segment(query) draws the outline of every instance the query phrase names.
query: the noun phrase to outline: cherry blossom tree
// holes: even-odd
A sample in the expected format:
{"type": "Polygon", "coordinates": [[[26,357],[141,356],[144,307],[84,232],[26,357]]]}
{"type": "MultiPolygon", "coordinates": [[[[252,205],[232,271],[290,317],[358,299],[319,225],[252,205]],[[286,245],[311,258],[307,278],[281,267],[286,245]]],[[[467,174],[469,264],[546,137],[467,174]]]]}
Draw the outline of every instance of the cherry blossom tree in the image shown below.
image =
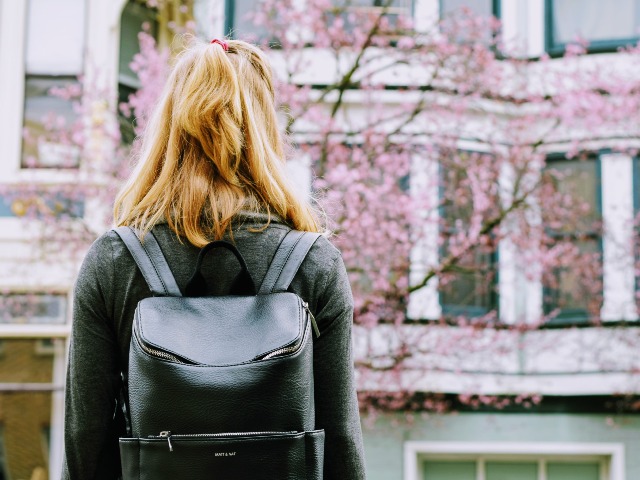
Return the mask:
{"type": "MultiPolygon", "coordinates": [[[[418,396],[400,377],[409,368],[426,373],[440,363],[431,359],[447,357],[452,365],[468,355],[499,360],[500,354],[522,348],[519,334],[542,327],[556,318],[563,307],[563,295],[588,298],[588,316],[597,325],[602,301],[602,262],[600,250],[591,247],[606,234],[606,227],[585,197],[573,171],[555,167],[548,160],[548,152],[561,151],[566,159],[588,158],[596,139],[616,139],[615,147],[630,152],[638,135],[639,76],[604,59],[586,58],[584,44],[570,45],[564,58],[519,59],[502,40],[496,18],[480,18],[464,10],[419,30],[390,0],[377,8],[361,8],[359,2],[324,0],[263,0],[251,17],[256,27],[252,39],[268,50],[280,80],[278,100],[285,130],[295,147],[293,155],[310,159],[313,175],[312,193],[327,216],[327,223],[347,265],[354,291],[359,373],[364,385],[368,378],[383,378],[390,388],[362,396],[363,405],[399,409],[446,409],[448,403],[437,395],[418,396]],[[497,307],[497,254],[506,245],[517,253],[517,267],[555,299],[539,318],[504,324],[497,307]],[[466,307],[444,312],[436,318],[406,319],[411,294],[436,285],[441,297],[466,307]],[[436,259],[414,261],[422,245],[437,251],[436,259]],[[483,299],[486,308],[474,312],[469,297],[483,299]]],[[[77,98],[78,120],[73,126],[52,120],[46,134],[78,148],[81,157],[77,183],[49,193],[49,200],[40,201],[42,190],[27,187],[4,193],[24,202],[24,217],[53,226],[46,233],[71,246],[70,237],[85,242],[99,231],[51,200],[58,198],[89,198],[107,206],[129,168],[131,148],[121,144],[114,113],[136,118],[136,133],[140,132],[165,77],[170,52],[159,50],[150,34],[140,32],[141,50],[132,65],[143,86],[122,106],[98,100],[114,95],[90,89],[52,92],[77,98]]],[[[535,392],[523,392],[508,399],[470,394],[459,395],[459,402],[471,405],[533,404],[541,399],[535,392]]],[[[618,55],[638,58],[640,47],[632,47],[618,55]]]]}
{"type": "MultiPolygon", "coordinates": [[[[304,4],[267,0],[253,20],[261,29],[265,47],[271,46],[282,81],[280,102],[287,115],[286,129],[312,161],[315,177],[314,188],[326,210],[352,280],[360,345],[358,364],[363,385],[369,373],[387,388],[366,396],[365,404],[385,404],[393,408],[440,408],[444,403],[431,396],[416,396],[401,378],[408,368],[427,373],[442,357],[454,364],[471,354],[480,362],[520,348],[520,333],[537,329],[556,319],[565,305],[576,298],[589,298],[585,307],[592,322],[598,325],[602,299],[602,254],[593,245],[607,233],[599,215],[581,190],[581,174],[547,162],[548,153],[560,148],[566,159],[588,158],[594,139],[615,139],[615,148],[632,152],[630,140],[638,136],[638,75],[601,60],[587,59],[585,44],[570,45],[563,59],[521,59],[511,54],[501,38],[497,19],[476,17],[464,9],[421,32],[388,1],[375,10],[358,8],[359,2],[312,1],[304,4]],[[441,300],[448,296],[465,305],[460,289],[477,298],[497,295],[497,250],[506,243],[518,252],[518,265],[531,280],[539,279],[549,306],[536,320],[515,319],[515,324],[505,325],[499,317],[495,300],[480,315],[468,307],[426,320],[437,329],[443,324],[458,327],[446,330],[446,341],[428,330],[406,329],[409,295],[437,282],[441,300]],[[409,280],[411,251],[424,242],[438,242],[438,259],[424,267],[420,278],[409,280]]],[[[524,392],[509,399],[468,394],[458,400],[471,405],[534,404],[541,399],[535,392],[524,392]]],[[[619,55],[635,56],[636,47],[619,55]]]]}

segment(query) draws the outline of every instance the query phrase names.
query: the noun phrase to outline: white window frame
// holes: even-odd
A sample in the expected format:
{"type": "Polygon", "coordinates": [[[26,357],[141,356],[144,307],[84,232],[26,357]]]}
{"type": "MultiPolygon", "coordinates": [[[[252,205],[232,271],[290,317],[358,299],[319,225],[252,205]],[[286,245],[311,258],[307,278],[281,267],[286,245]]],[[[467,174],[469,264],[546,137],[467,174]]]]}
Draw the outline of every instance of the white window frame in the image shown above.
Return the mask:
{"type": "MultiPolygon", "coordinates": [[[[436,3],[439,17],[442,17],[441,8],[442,10],[442,1],[444,0],[436,0],[436,3]]],[[[498,12],[501,13],[502,7],[502,3],[506,0],[498,0],[498,12]]],[[[494,6],[492,1],[491,15],[493,15],[497,12],[494,11],[493,5],[494,6]]],[[[474,2],[470,2],[468,3],[472,3],[474,2]]]]}
{"type": "MultiPolygon", "coordinates": [[[[0,4],[0,46],[3,50],[3,55],[0,59],[0,71],[6,72],[0,79],[0,102],[4,107],[5,113],[0,121],[0,144],[7,146],[0,161],[0,178],[4,181],[20,183],[38,181],[53,183],[67,180],[72,177],[62,169],[48,168],[47,164],[59,158],[60,152],[55,150],[65,151],[71,148],[50,144],[43,147],[52,149],[50,158],[42,161],[42,167],[30,168],[22,168],[22,161],[25,95],[25,84],[28,76],[47,78],[55,78],[60,74],[56,72],[49,73],[42,71],[27,74],[26,67],[27,44],[29,13],[29,0],[17,0],[0,4]]],[[[85,52],[89,51],[88,44],[88,14],[93,2],[86,0],[84,18],[85,52]]],[[[83,51],[81,74],[85,73],[89,61],[83,51]]],[[[62,74],[62,78],[73,76],[73,74],[62,74]]]]}
{"type": "MultiPolygon", "coordinates": [[[[534,460],[542,462],[552,460],[599,460],[601,464],[600,480],[625,480],[625,449],[624,444],[616,443],[569,443],[544,442],[444,442],[410,441],[404,443],[404,475],[403,480],[423,480],[421,467],[425,459],[470,459],[482,461],[483,458],[494,460],[498,459],[513,460],[534,460]]],[[[546,480],[543,474],[539,480],[546,480]]]]}
{"type": "Polygon", "coordinates": [[[545,49],[545,7],[544,0],[528,0],[525,2],[518,0],[502,0],[501,5],[501,21],[503,40],[507,42],[508,51],[512,54],[524,57],[535,57],[544,53],[545,49]]]}
{"type": "Polygon", "coordinates": [[[629,154],[613,153],[600,153],[601,169],[601,181],[602,215],[606,230],[603,239],[603,304],[601,310],[602,321],[638,321],[638,314],[635,298],[636,292],[636,277],[633,256],[633,246],[634,238],[633,219],[635,215],[633,201],[633,159],[629,154]]]}
{"type": "MultiPolygon", "coordinates": [[[[440,260],[440,253],[438,245],[439,227],[439,211],[434,208],[419,213],[418,217],[425,220],[418,235],[418,240],[410,249],[410,269],[409,276],[411,285],[415,285],[421,282],[429,269],[437,265],[440,260]]],[[[428,192],[429,205],[437,205],[439,200],[439,187],[438,182],[433,180],[439,178],[439,164],[437,156],[422,157],[418,155],[413,157],[411,163],[411,179],[410,195],[428,192]]],[[[411,293],[409,299],[407,310],[407,318],[415,320],[423,318],[432,319],[439,319],[442,314],[442,308],[438,291],[439,282],[437,276],[432,278],[424,287],[411,293]]]]}
{"type": "MultiPolygon", "coordinates": [[[[390,14],[403,13],[408,12],[408,16],[412,17],[413,13],[412,11],[413,9],[413,0],[399,0],[404,5],[398,6],[389,6],[386,14],[390,14]]],[[[355,11],[376,13],[382,11],[384,7],[372,5],[350,5],[347,10],[355,11]]],[[[373,3],[373,0],[369,3],[373,3]]]]}
{"type": "Polygon", "coordinates": [[[213,0],[194,0],[193,6],[194,12],[194,19],[196,23],[196,30],[198,35],[205,38],[218,38],[225,35],[225,1],[213,0]]]}
{"type": "MultiPolygon", "coordinates": [[[[24,117],[26,36],[28,8],[28,0],[13,0],[0,3],[0,48],[3,52],[0,56],[0,71],[5,72],[0,78],[0,103],[3,107],[3,114],[0,118],[0,145],[4,145],[0,162],[0,177],[3,183],[39,182],[54,183],[65,183],[76,178],[72,175],[62,170],[48,168],[21,169],[22,133],[24,117]]],[[[87,2],[85,17],[85,48],[88,54],[84,58],[83,74],[88,84],[102,85],[117,82],[118,44],[120,13],[127,0],[92,0],[87,2]]]]}
{"type": "Polygon", "coordinates": [[[439,0],[414,0],[413,9],[414,27],[419,32],[428,32],[436,25],[439,20],[439,0]]]}

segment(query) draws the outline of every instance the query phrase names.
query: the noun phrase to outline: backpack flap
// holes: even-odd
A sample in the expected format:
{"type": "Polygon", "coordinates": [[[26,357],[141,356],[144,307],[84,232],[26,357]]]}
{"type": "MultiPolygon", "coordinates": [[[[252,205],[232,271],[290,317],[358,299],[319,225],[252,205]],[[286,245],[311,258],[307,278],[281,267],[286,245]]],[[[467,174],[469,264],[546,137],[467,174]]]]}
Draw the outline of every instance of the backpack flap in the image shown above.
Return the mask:
{"type": "Polygon", "coordinates": [[[306,314],[301,300],[295,293],[281,292],[269,295],[248,296],[184,297],[153,297],[142,300],[138,305],[134,328],[136,337],[143,347],[161,351],[175,357],[181,363],[215,366],[232,365],[263,359],[271,353],[302,342],[306,325],[306,314]]]}

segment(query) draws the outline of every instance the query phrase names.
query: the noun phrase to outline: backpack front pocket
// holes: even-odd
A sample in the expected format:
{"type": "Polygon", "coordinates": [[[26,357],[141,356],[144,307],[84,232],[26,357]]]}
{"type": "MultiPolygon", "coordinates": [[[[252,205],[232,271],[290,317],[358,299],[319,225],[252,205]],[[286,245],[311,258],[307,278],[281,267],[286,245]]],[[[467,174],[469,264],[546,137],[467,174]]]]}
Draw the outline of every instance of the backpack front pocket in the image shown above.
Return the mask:
{"type": "Polygon", "coordinates": [[[306,432],[243,432],[208,434],[183,434],[164,432],[145,438],[120,438],[120,448],[123,470],[123,480],[167,479],[186,478],[194,480],[208,479],[225,480],[273,480],[296,479],[321,480],[323,476],[323,460],[324,430],[306,432]]]}

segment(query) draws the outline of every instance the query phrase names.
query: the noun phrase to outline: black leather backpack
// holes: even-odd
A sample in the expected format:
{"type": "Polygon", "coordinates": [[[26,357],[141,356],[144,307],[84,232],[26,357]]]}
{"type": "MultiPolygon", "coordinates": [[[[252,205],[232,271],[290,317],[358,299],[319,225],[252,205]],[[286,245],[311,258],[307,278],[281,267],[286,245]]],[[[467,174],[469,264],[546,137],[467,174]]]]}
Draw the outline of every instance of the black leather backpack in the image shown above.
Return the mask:
{"type": "Polygon", "coordinates": [[[124,393],[126,399],[123,403],[129,438],[120,438],[123,479],[256,480],[310,479],[321,480],[323,476],[324,430],[315,430],[312,335],[319,332],[306,302],[287,290],[300,265],[319,234],[290,231],[281,243],[260,288],[257,292],[243,258],[232,244],[220,241],[209,244],[200,251],[194,273],[182,295],[153,234],[148,232],[142,243],[131,228],[121,227],[116,230],[131,253],[154,295],[139,302],[135,312],[124,393]],[[234,282],[235,295],[207,296],[206,282],[200,272],[204,256],[214,248],[226,248],[234,254],[243,269],[234,282]]]}

